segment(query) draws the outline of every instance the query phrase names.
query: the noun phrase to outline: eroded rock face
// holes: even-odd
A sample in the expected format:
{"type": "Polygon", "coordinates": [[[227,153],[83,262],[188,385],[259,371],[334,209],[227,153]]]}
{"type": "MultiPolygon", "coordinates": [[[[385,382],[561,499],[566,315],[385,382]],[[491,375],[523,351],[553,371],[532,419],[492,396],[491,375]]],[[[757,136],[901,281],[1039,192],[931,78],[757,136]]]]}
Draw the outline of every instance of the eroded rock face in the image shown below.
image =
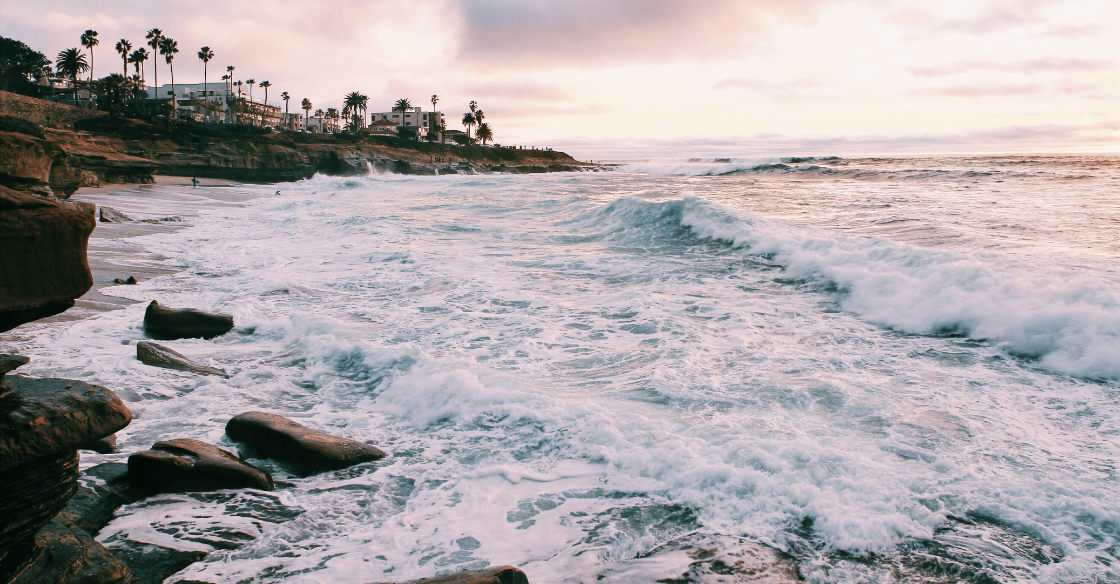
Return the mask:
{"type": "Polygon", "coordinates": [[[144,320],[144,330],[148,335],[161,340],[169,340],[185,338],[200,338],[209,339],[224,334],[232,329],[234,324],[232,315],[209,313],[190,308],[186,309],[174,309],[165,307],[153,300],[146,309],[144,320]]]}
{"type": "Polygon", "coordinates": [[[364,443],[323,433],[277,415],[261,412],[248,412],[236,416],[227,423],[226,432],[231,439],[246,444],[255,456],[272,458],[294,466],[303,475],[344,468],[360,463],[381,459],[387,454],[381,450],[364,443]]]}
{"type": "Polygon", "coordinates": [[[137,345],[137,358],[142,362],[148,365],[208,375],[216,375],[229,378],[223,370],[195,363],[183,355],[167,347],[148,341],[140,341],[137,345]]]}
{"type": "Polygon", "coordinates": [[[476,570],[466,571],[442,576],[411,581],[401,584],[529,584],[528,578],[522,570],[509,566],[499,566],[476,570]]]}
{"type": "Polygon", "coordinates": [[[174,439],[158,442],[149,450],[132,454],[128,460],[130,482],[136,487],[163,492],[176,492],[247,488],[273,490],[273,479],[268,472],[240,460],[233,454],[210,444],[192,439],[174,439]]]}
{"type": "Polygon", "coordinates": [[[0,185],[18,189],[30,188],[39,189],[47,186],[56,196],[69,197],[81,184],[81,159],[65,152],[56,144],[27,134],[11,132],[0,131],[0,185]]]}
{"type": "Polygon", "coordinates": [[[13,190],[0,185],[0,333],[22,324],[64,311],[93,286],[93,278],[87,262],[88,239],[95,226],[94,216],[95,206],[88,203],[73,203],[13,190]]]}

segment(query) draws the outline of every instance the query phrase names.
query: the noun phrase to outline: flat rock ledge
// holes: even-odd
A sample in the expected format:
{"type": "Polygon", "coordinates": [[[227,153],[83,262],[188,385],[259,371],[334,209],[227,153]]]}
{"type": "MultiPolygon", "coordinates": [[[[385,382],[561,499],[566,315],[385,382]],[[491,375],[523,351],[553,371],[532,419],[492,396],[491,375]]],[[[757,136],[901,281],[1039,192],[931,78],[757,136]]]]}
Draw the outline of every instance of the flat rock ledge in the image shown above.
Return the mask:
{"type": "Polygon", "coordinates": [[[400,584],[529,584],[528,578],[522,570],[509,566],[500,566],[468,571],[406,582],[400,584]]]}
{"type": "Polygon", "coordinates": [[[249,446],[243,454],[250,452],[255,456],[274,459],[292,466],[304,476],[321,472],[346,468],[360,463],[378,460],[386,456],[385,452],[373,446],[357,441],[330,435],[307,427],[281,416],[264,412],[252,411],[235,416],[226,424],[226,433],[232,440],[249,446]]]}
{"type": "Polygon", "coordinates": [[[229,315],[204,312],[193,308],[175,309],[163,306],[153,299],[146,310],[143,323],[145,333],[158,340],[170,340],[186,338],[199,338],[210,339],[229,332],[234,326],[233,317],[229,315]]]}
{"type": "Polygon", "coordinates": [[[270,473],[240,460],[236,455],[215,446],[198,440],[183,438],[157,442],[150,450],[134,453],[128,459],[129,478],[133,486],[159,492],[205,491],[227,489],[251,488],[269,491],[273,490],[274,484],[270,473]]]}
{"type": "Polygon", "coordinates": [[[137,357],[142,363],[153,366],[207,375],[215,375],[228,378],[230,376],[224,371],[217,368],[197,364],[185,356],[167,347],[148,341],[140,341],[137,345],[137,357]]]}

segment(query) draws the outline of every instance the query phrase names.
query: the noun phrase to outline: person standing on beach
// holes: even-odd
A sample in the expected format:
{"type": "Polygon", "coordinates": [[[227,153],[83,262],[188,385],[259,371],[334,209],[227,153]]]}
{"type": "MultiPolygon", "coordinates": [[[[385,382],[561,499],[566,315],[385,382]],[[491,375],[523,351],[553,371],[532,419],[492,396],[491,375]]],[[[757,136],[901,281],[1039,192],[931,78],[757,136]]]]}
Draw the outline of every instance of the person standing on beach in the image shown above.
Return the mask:
{"type": "Polygon", "coordinates": [[[197,188],[197,187],[199,183],[198,179],[194,177],[191,178],[192,188],[197,188]]]}

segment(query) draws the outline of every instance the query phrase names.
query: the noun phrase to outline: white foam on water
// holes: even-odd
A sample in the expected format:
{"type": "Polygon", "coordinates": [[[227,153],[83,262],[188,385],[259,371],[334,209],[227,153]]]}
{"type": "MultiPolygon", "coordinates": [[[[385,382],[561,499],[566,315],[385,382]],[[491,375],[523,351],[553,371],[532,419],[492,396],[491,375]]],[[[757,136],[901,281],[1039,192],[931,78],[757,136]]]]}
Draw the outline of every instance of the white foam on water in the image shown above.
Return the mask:
{"type": "Polygon", "coordinates": [[[301,479],[272,461],[253,459],[277,477],[276,493],[234,492],[160,496],[124,508],[98,538],[112,547],[127,539],[212,553],[178,577],[215,581],[356,582],[404,580],[489,564],[521,565],[533,582],[653,580],[681,575],[693,559],[678,551],[653,553],[672,541],[763,541],[794,554],[812,582],[891,581],[890,566],[906,544],[930,541],[1045,583],[1117,577],[1098,557],[1114,557],[1120,519],[1112,462],[1120,456],[1117,392],[1108,345],[1115,298],[1106,277],[1079,282],[992,254],[945,252],[797,227],[694,198],[663,200],[658,180],[625,173],[538,176],[326,177],[260,189],[262,198],[236,206],[201,207],[188,230],[135,239],[182,271],[105,293],[232,313],[238,327],[217,339],[165,342],[192,359],[230,371],[230,380],[146,367],[133,357],[145,304],[34,330],[14,346],[35,357],[26,372],[78,377],[112,387],[127,400],[136,420],[119,434],[122,455],[83,455],[83,465],[116,460],[168,437],[192,437],[237,450],[223,433],[226,420],[249,409],[275,412],[333,434],[376,444],[392,455],[383,461],[301,479]],[[1058,549],[1060,560],[1049,564],[978,541],[1005,541],[1009,534],[1058,549]],[[968,512],[985,520],[947,534],[937,530],[968,512]],[[952,327],[978,340],[928,335],[952,327]],[[620,192],[655,192],[654,201],[620,198],[620,192]],[[1054,372],[1106,378],[1094,381],[1054,372]]]}

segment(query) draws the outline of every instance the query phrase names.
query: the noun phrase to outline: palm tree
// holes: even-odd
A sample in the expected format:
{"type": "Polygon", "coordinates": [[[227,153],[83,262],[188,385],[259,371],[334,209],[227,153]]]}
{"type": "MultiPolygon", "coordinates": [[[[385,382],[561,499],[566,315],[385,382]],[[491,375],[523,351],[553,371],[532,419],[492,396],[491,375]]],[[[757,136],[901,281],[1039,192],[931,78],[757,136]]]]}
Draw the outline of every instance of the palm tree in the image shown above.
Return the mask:
{"type": "Polygon", "coordinates": [[[362,115],[362,109],[363,105],[368,98],[358,92],[355,91],[348,94],[344,97],[344,107],[341,115],[351,118],[352,123],[352,127],[356,128],[359,124],[358,117],[362,115]]]}
{"type": "Polygon", "coordinates": [[[264,105],[267,106],[268,104],[268,89],[271,85],[270,81],[265,80],[265,81],[260,82],[259,86],[264,88],[265,92],[264,105]]]}
{"type": "MultiPolygon", "coordinates": [[[[148,40],[148,44],[153,50],[153,55],[158,55],[160,43],[163,37],[163,33],[159,28],[154,28],[149,30],[146,36],[148,40]]],[[[158,88],[158,58],[153,64],[154,82],[154,86],[158,88]]]]}
{"type": "Polygon", "coordinates": [[[202,46],[197,55],[200,60],[204,63],[204,90],[203,95],[205,100],[208,94],[208,88],[207,73],[208,63],[214,56],[214,52],[207,46],[202,46]]]}
{"type": "Polygon", "coordinates": [[[244,82],[248,85],[249,89],[249,101],[252,102],[252,90],[254,86],[255,82],[255,79],[249,79],[244,82]]]}
{"type": "Polygon", "coordinates": [[[288,92],[282,92],[281,98],[285,103],[285,120],[289,119],[289,102],[291,98],[288,92]]]}
{"type": "Polygon", "coordinates": [[[232,74],[235,69],[235,67],[231,65],[227,67],[228,78],[230,81],[230,85],[228,91],[232,92],[232,86],[233,88],[232,82],[233,76],[232,74]]]}
{"type": "Polygon", "coordinates": [[[171,71],[173,116],[177,117],[178,103],[174,79],[173,64],[174,55],[178,53],[177,42],[171,38],[163,37],[160,44],[160,53],[164,55],[166,63],[169,65],[171,71]]]}
{"type": "Polygon", "coordinates": [[[469,102],[469,108],[472,113],[476,112],[477,107],[477,103],[476,101],[473,101],[469,102]]]}
{"type": "Polygon", "coordinates": [[[306,110],[305,111],[305,127],[307,123],[308,114],[312,107],[312,102],[308,98],[304,98],[301,103],[302,109],[306,110]]]}
{"type": "Polygon", "coordinates": [[[81,45],[90,50],[90,83],[92,86],[93,76],[93,48],[100,43],[97,38],[98,32],[88,28],[80,37],[81,45]]]}
{"type": "Polygon", "coordinates": [[[232,84],[237,87],[238,97],[239,100],[241,97],[241,88],[243,83],[240,79],[236,82],[232,84]]]}
{"type": "Polygon", "coordinates": [[[430,99],[430,100],[432,104],[433,111],[435,111],[436,105],[436,104],[439,100],[439,99],[438,95],[433,94],[430,99]]]}
{"type": "Polygon", "coordinates": [[[493,137],[492,131],[488,123],[479,123],[479,126],[475,136],[482,140],[482,145],[485,146],[487,140],[491,140],[493,137]]]}
{"type": "Polygon", "coordinates": [[[132,48],[132,44],[126,39],[122,39],[116,43],[115,48],[118,53],[121,54],[123,63],[123,73],[127,78],[127,73],[128,55],[132,48]]]}
{"type": "Polygon", "coordinates": [[[406,122],[405,117],[407,110],[413,108],[408,98],[402,98],[398,99],[394,106],[393,105],[392,111],[399,112],[401,113],[401,126],[405,126],[406,122]]]}
{"type": "Polygon", "coordinates": [[[72,87],[76,95],[76,79],[78,74],[89,70],[89,66],[85,59],[85,55],[80,52],[77,48],[73,48],[60,51],[56,60],[56,69],[60,75],[66,76],[70,76],[72,81],[72,87]]]}
{"type": "Polygon", "coordinates": [[[475,123],[475,119],[473,113],[468,112],[464,114],[462,119],[462,123],[467,129],[468,139],[471,135],[471,128],[475,123]]]}
{"type": "Polygon", "coordinates": [[[335,108],[328,108],[325,114],[326,119],[333,124],[336,120],[340,118],[340,112],[335,108]]]}
{"type": "Polygon", "coordinates": [[[144,79],[144,72],[143,65],[149,57],[149,55],[146,49],[141,47],[131,54],[129,58],[129,62],[133,63],[135,67],[137,75],[141,78],[142,82],[144,79]]]}

